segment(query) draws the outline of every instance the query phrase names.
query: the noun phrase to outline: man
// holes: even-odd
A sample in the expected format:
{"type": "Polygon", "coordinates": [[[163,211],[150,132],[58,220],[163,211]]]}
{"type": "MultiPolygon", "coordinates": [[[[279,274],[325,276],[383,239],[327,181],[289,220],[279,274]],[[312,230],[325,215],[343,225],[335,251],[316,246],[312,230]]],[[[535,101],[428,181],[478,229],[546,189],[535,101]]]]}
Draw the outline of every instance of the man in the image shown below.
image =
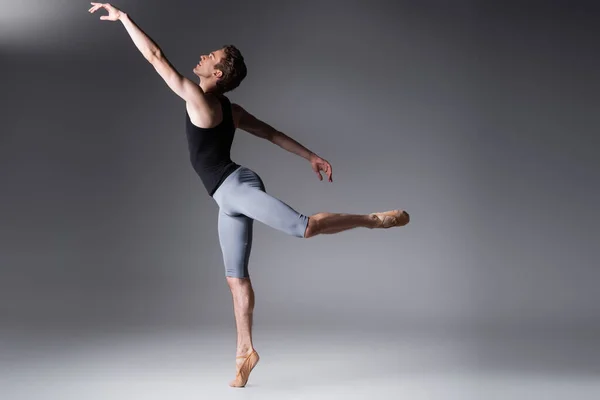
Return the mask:
{"type": "Polygon", "coordinates": [[[192,72],[199,78],[199,85],[184,77],[173,68],[160,49],[132,20],[127,14],[106,3],[91,3],[90,14],[104,8],[109,13],[99,19],[110,21],[121,21],[136,46],[172,90],[186,102],[186,130],[191,162],[209,194],[219,206],[218,232],[226,271],[226,278],[232,294],[237,332],[236,377],[229,385],[233,387],[244,387],[252,370],[260,359],[253,346],[251,333],[254,304],[254,294],[248,272],[248,262],[251,250],[253,221],[256,220],[293,236],[307,238],[322,234],[331,234],[359,227],[374,228],[387,228],[407,225],[410,216],[404,211],[398,210],[363,215],[320,213],[308,216],[299,213],[283,202],[266,193],[262,180],[254,171],[233,162],[230,157],[230,150],[236,127],[268,140],[286,150],[307,159],[321,181],[323,172],[332,183],[332,169],[330,163],[304,147],[294,140],[253,116],[237,104],[231,104],[223,94],[236,88],[246,76],[246,67],[243,57],[236,47],[230,45],[202,56],[192,72]]]}

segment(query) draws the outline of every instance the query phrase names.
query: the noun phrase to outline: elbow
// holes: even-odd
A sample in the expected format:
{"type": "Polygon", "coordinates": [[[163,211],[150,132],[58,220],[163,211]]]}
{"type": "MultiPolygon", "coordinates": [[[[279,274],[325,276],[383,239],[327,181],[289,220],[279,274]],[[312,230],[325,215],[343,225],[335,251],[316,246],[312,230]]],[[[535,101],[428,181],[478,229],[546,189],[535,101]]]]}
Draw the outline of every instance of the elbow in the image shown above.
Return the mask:
{"type": "Polygon", "coordinates": [[[160,49],[156,48],[157,49],[151,49],[145,56],[146,59],[152,64],[153,64],[158,61],[160,61],[162,57],[162,53],[160,49]]]}
{"type": "Polygon", "coordinates": [[[275,143],[280,134],[277,130],[271,129],[265,133],[265,137],[264,138],[269,141],[275,143]]]}

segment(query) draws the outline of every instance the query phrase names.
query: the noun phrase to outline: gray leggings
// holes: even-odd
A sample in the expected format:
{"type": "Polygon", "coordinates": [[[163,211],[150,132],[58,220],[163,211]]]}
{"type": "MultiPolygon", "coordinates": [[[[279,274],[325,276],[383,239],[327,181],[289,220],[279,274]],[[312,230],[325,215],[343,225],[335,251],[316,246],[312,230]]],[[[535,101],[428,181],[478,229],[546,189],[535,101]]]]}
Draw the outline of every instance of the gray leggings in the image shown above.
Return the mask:
{"type": "Polygon", "coordinates": [[[260,177],[254,171],[242,166],[229,175],[212,196],[219,206],[218,227],[219,238],[227,277],[249,278],[248,265],[252,243],[253,220],[256,220],[290,235],[303,238],[308,222],[308,217],[299,213],[280,200],[266,193],[264,185],[260,177]]]}

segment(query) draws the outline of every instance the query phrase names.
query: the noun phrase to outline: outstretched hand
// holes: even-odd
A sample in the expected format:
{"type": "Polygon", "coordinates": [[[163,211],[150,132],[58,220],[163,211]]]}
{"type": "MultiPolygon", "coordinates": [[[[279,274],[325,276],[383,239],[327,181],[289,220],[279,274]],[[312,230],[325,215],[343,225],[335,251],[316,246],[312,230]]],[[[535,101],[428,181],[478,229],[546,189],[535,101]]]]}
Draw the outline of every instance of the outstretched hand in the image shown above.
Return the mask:
{"type": "Polygon", "coordinates": [[[321,173],[321,171],[327,175],[329,182],[332,182],[332,168],[329,162],[322,158],[315,155],[310,158],[310,162],[313,170],[321,181],[323,180],[321,173]]]}
{"type": "Polygon", "coordinates": [[[91,2],[92,6],[89,10],[90,13],[93,13],[102,8],[108,11],[108,15],[99,16],[101,20],[116,21],[121,17],[122,13],[120,10],[113,6],[108,3],[99,3],[91,2]]]}

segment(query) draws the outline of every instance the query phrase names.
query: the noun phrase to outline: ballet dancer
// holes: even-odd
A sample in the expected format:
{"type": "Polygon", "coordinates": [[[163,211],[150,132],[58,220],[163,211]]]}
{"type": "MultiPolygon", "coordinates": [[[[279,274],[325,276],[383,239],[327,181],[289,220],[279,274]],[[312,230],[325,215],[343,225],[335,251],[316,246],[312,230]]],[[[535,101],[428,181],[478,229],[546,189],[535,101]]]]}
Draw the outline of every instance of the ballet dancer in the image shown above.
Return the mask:
{"type": "Polygon", "coordinates": [[[332,183],[332,168],[330,163],[283,133],[255,117],[238,104],[232,104],[224,94],[238,87],[247,74],[244,58],[236,46],[228,45],[202,56],[192,72],[199,78],[199,83],[195,83],[181,75],[169,62],[158,45],[136,25],[128,14],[107,3],[91,3],[90,14],[103,9],[109,14],[100,16],[100,20],[121,22],[135,45],[171,89],[186,102],[186,133],[191,163],[208,193],[219,206],[218,231],[228,285],[232,294],[237,334],[236,377],[228,384],[233,387],[244,387],[259,358],[252,341],[252,323],[255,299],[248,271],[248,265],[252,244],[253,220],[258,221],[287,234],[301,238],[310,238],[320,234],[332,234],[359,227],[371,228],[387,228],[405,226],[409,221],[409,214],[401,209],[362,215],[322,212],[308,216],[300,213],[282,201],[266,193],[262,180],[255,172],[232,161],[230,151],[236,128],[249,132],[307,160],[319,179],[323,180],[322,172],[332,183]]]}

